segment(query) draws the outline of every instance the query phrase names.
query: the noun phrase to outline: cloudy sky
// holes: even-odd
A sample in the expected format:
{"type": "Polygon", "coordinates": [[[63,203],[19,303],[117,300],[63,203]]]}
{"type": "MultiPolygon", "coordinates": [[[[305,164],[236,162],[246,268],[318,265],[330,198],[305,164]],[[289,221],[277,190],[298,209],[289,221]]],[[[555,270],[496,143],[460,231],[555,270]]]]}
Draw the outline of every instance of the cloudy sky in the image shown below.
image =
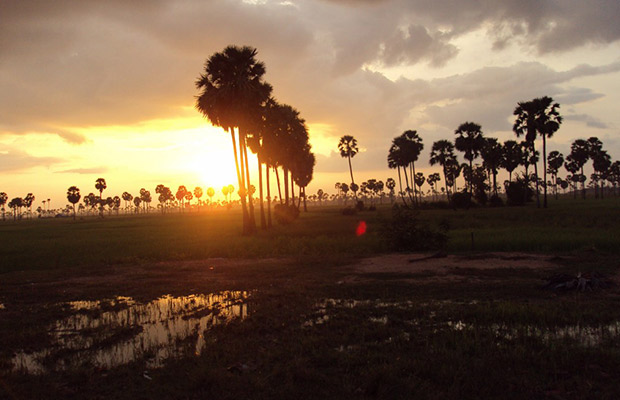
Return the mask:
{"type": "Polygon", "coordinates": [[[419,167],[428,168],[428,154],[434,140],[453,139],[456,127],[467,120],[481,124],[485,135],[505,140],[512,138],[512,114],[517,102],[547,95],[559,102],[565,121],[548,146],[566,153],[575,138],[599,137],[614,160],[620,158],[620,112],[620,3],[616,0],[364,0],[292,0],[288,1],[196,0],[55,0],[1,0],[0,5],[0,189],[13,198],[33,191],[38,201],[52,197],[55,206],[64,205],[66,188],[77,184],[84,194],[94,190],[95,178],[105,177],[112,196],[127,191],[134,194],[143,186],[152,191],[156,184],[218,187],[235,181],[229,137],[203,119],[193,106],[197,92],[194,84],[209,56],[230,44],[254,46],[267,68],[266,80],[273,85],[276,99],[296,107],[307,121],[317,161],[311,193],[320,187],[332,192],[335,181],[348,182],[348,164],[335,152],[339,136],[355,135],[362,150],[352,161],[357,180],[395,176],[387,169],[386,158],[391,139],[409,128],[419,131],[426,145],[419,167]]]}

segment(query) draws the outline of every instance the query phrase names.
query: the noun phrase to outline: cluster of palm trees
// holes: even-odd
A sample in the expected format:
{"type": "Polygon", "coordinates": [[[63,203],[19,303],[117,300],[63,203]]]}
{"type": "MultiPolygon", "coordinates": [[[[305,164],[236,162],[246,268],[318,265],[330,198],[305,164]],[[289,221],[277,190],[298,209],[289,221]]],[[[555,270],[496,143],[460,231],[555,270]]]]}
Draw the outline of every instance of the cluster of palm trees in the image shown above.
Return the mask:
{"type": "Polygon", "coordinates": [[[308,132],[304,121],[297,110],[289,105],[278,103],[272,96],[272,86],[263,80],[266,71],[263,63],[256,60],[257,50],[251,47],[228,46],[222,51],[214,54],[205,62],[204,71],[196,82],[196,86],[200,91],[196,101],[196,107],[214,126],[218,126],[230,133],[239,188],[238,193],[241,202],[244,234],[251,234],[256,228],[253,195],[248,162],[248,149],[257,155],[258,186],[261,226],[264,229],[272,225],[271,212],[270,169],[276,173],[280,202],[289,207],[299,207],[299,202],[305,195],[305,189],[312,179],[315,158],[308,140],[308,132]],[[299,189],[299,201],[295,206],[295,184],[299,189]],[[283,197],[279,170],[282,171],[284,187],[283,197]],[[263,208],[266,186],[267,214],[263,208]],[[263,182],[263,169],[266,182],[263,182]]]}
{"type": "MultiPolygon", "coordinates": [[[[505,168],[509,173],[509,182],[512,182],[512,172],[520,165],[524,165],[528,176],[528,167],[533,164],[535,170],[534,174],[538,192],[538,185],[537,152],[535,148],[535,141],[540,136],[543,141],[543,151],[546,161],[546,138],[550,137],[559,129],[562,119],[558,111],[560,105],[553,102],[552,98],[546,96],[526,102],[519,102],[514,112],[516,118],[513,129],[517,137],[525,136],[525,140],[519,143],[510,139],[502,144],[495,138],[484,137],[481,125],[468,121],[459,125],[455,131],[456,138],[454,142],[445,139],[434,142],[430,154],[430,165],[441,165],[444,177],[444,189],[448,197],[456,191],[456,180],[462,173],[467,183],[467,190],[471,196],[474,192],[475,183],[484,182],[476,189],[484,191],[487,186],[485,182],[487,177],[492,181],[493,194],[497,195],[497,175],[500,168],[505,168]],[[467,163],[460,164],[454,150],[461,151],[467,163]],[[474,161],[481,156],[483,164],[474,166],[474,161]]],[[[415,130],[408,130],[393,140],[387,158],[389,168],[398,170],[400,192],[403,203],[412,205],[419,202],[418,188],[424,181],[423,175],[415,173],[415,164],[424,148],[423,140],[415,130]],[[406,190],[402,189],[401,169],[405,178],[406,190]]],[[[544,185],[544,206],[547,206],[547,185],[544,185]]],[[[437,175],[432,175],[429,182],[433,187],[437,180],[437,175]]],[[[546,164],[544,168],[546,183],[546,164]]]]}
{"type": "Polygon", "coordinates": [[[32,206],[36,197],[32,193],[28,193],[25,197],[16,197],[8,201],[8,195],[4,192],[0,192],[0,205],[2,208],[2,220],[5,220],[6,216],[6,211],[5,207],[8,206],[12,210],[13,218],[14,219],[21,217],[22,213],[22,208],[26,208],[28,214],[32,216],[32,206]]]}

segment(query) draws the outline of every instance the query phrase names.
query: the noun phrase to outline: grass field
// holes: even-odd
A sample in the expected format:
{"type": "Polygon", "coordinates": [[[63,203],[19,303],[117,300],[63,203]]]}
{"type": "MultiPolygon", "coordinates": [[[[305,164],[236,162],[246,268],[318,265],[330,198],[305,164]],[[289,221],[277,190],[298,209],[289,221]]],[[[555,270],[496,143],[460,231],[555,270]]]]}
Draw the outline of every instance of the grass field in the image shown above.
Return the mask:
{"type": "MultiPolygon", "coordinates": [[[[390,207],[343,217],[337,208],[315,208],[293,223],[248,237],[240,236],[240,215],[234,211],[195,215],[165,215],[5,222],[0,225],[0,398],[19,399],[42,398],[192,399],[285,398],[451,398],[618,398],[620,391],[620,293],[617,287],[596,291],[558,293],[540,289],[545,277],[555,274],[597,271],[611,278],[619,271],[620,226],[619,199],[553,202],[547,211],[533,207],[459,210],[422,210],[418,217],[432,225],[449,225],[447,252],[459,265],[443,271],[421,268],[415,272],[360,272],[354,268],[359,259],[390,253],[383,228],[391,216],[390,207]],[[144,305],[166,295],[174,297],[242,290],[247,293],[247,316],[177,339],[187,351],[154,367],[146,360],[159,350],[145,350],[143,355],[118,365],[103,367],[79,354],[112,351],[136,335],[149,332],[148,324],[80,330],[78,336],[88,339],[85,350],[78,350],[67,335],[58,343],[58,322],[86,316],[94,320],[133,310],[131,303],[110,300],[125,295],[144,305]],[[41,362],[50,368],[42,375],[16,370],[13,361],[18,354],[36,354],[47,351],[41,362]],[[502,258],[486,258],[495,251],[519,252],[524,267],[506,267],[502,258]],[[104,300],[91,310],[71,308],[66,302],[104,300]],[[367,233],[356,237],[355,230],[361,220],[367,222],[367,233]],[[554,267],[528,268],[530,253],[532,262],[550,263],[554,267]],[[58,362],[77,355],[78,359],[60,368],[58,362]],[[201,344],[200,356],[192,355],[198,339],[201,344]],[[467,268],[472,261],[481,262],[484,268],[467,268]]],[[[174,321],[193,321],[215,311],[199,311],[174,321]]]]}

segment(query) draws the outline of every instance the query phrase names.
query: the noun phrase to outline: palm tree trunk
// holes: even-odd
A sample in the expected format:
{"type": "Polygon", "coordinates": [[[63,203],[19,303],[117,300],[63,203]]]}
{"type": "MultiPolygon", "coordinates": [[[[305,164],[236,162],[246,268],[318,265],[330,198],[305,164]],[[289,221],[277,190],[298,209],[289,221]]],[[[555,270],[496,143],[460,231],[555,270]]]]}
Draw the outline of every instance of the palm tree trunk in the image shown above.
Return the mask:
{"type": "Polygon", "coordinates": [[[290,177],[291,178],[290,180],[291,198],[291,205],[294,206],[295,206],[294,185],[293,173],[291,170],[290,177]]]}
{"type": "Polygon", "coordinates": [[[278,187],[279,203],[282,204],[283,204],[281,187],[281,183],[277,166],[274,166],[274,170],[276,174],[277,185],[278,187]]]}
{"type": "Polygon", "coordinates": [[[404,204],[405,204],[405,201],[402,186],[402,181],[400,169],[400,166],[397,165],[398,175],[399,181],[399,185],[400,191],[399,193],[404,204]]]}
{"type": "MultiPolygon", "coordinates": [[[[582,183],[582,197],[585,201],[586,197],[585,182],[585,180],[582,180],[581,185],[582,183]]],[[[582,164],[581,171],[581,176],[584,177],[583,165],[582,164]]]]}
{"type": "Polygon", "coordinates": [[[308,211],[307,207],[306,194],[305,189],[306,191],[306,187],[304,187],[303,190],[303,198],[304,208],[304,212],[307,212],[308,211]]]}
{"type": "Polygon", "coordinates": [[[251,182],[250,177],[248,158],[247,151],[247,146],[246,137],[244,133],[242,141],[240,138],[240,144],[243,143],[243,149],[245,168],[246,175],[247,181],[247,189],[249,209],[249,218],[248,220],[250,228],[252,232],[255,230],[256,226],[255,216],[254,209],[252,193],[250,191],[251,182]]]}
{"type": "MultiPolygon", "coordinates": [[[[537,207],[540,208],[540,198],[539,181],[539,177],[538,173],[537,162],[534,163],[535,173],[536,193],[537,207]]],[[[531,145],[532,149],[532,155],[533,153],[535,159],[535,145],[533,141],[531,145]]]]}
{"type": "Polygon", "coordinates": [[[469,160],[469,192],[472,197],[473,195],[473,159],[469,160]]]}
{"type": "Polygon", "coordinates": [[[245,184],[243,172],[243,159],[242,161],[243,154],[240,150],[241,143],[239,143],[239,155],[237,152],[237,145],[234,130],[234,128],[229,128],[233,145],[233,149],[235,161],[236,170],[238,179],[239,191],[242,208],[242,217],[243,227],[242,229],[244,234],[249,234],[250,232],[248,220],[248,216],[245,192],[245,184]]]}
{"type": "Polygon", "coordinates": [[[259,196],[260,202],[259,206],[260,208],[261,226],[262,230],[267,228],[266,223],[264,208],[263,188],[262,169],[261,160],[260,162],[260,157],[257,153],[258,168],[259,182],[259,196]]]}
{"type": "Polygon", "coordinates": [[[543,132],[542,136],[543,140],[543,173],[544,177],[543,181],[544,195],[543,208],[547,208],[547,178],[546,157],[546,136],[543,132]]]}
{"type": "Polygon", "coordinates": [[[288,173],[288,169],[287,169],[283,167],[283,172],[285,199],[285,205],[289,206],[289,186],[288,173]]]}
{"type": "Polygon", "coordinates": [[[270,167],[267,163],[266,166],[266,175],[267,197],[267,225],[269,228],[272,227],[271,210],[271,205],[270,184],[270,167]]]}
{"type": "MultiPolygon", "coordinates": [[[[403,169],[404,174],[406,181],[406,185],[408,189],[411,189],[409,182],[409,180],[406,166],[404,166],[403,169]]],[[[408,195],[410,199],[411,200],[412,200],[411,195],[411,191],[409,191],[408,195]]],[[[406,204],[405,199],[403,197],[403,200],[406,206],[406,204]]]]}

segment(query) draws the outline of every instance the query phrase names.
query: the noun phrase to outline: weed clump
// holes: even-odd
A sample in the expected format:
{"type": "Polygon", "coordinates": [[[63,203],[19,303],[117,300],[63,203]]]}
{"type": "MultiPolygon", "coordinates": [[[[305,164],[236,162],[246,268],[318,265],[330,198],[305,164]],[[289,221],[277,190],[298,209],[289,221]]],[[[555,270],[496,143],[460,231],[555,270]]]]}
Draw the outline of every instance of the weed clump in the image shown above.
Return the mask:
{"type": "Polygon", "coordinates": [[[284,225],[288,224],[294,221],[299,215],[299,210],[296,206],[292,205],[280,204],[274,205],[274,217],[277,223],[284,225]]]}
{"type": "Polygon", "coordinates": [[[384,223],[384,237],[387,242],[389,248],[395,251],[424,251],[445,249],[447,242],[448,223],[442,224],[437,228],[432,228],[427,221],[421,220],[417,211],[405,206],[395,205],[392,209],[392,219],[384,223]]]}
{"type": "Polygon", "coordinates": [[[346,216],[355,215],[357,214],[357,212],[356,208],[355,208],[348,206],[341,210],[341,214],[346,216]]]}

